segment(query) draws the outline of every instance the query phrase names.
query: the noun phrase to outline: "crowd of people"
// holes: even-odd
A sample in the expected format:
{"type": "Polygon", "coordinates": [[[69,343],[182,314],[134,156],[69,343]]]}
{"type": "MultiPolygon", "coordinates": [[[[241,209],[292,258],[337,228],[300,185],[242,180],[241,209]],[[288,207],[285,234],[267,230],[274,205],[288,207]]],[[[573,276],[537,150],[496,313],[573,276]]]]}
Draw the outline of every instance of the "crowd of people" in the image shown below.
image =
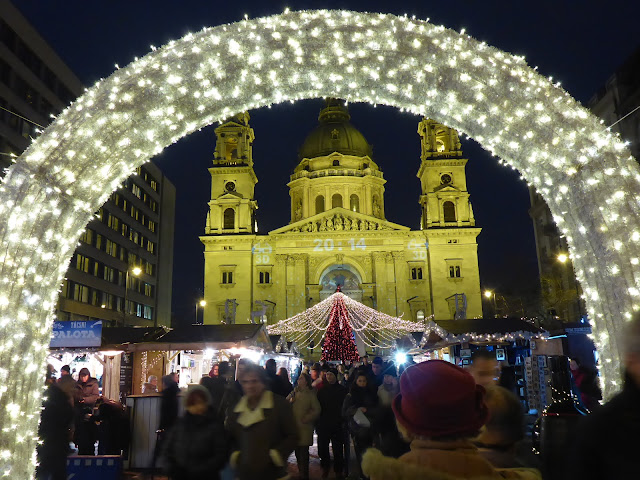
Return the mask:
{"type": "MultiPolygon", "coordinates": [[[[519,446],[524,436],[522,403],[508,388],[500,386],[500,368],[495,356],[482,349],[475,352],[468,369],[438,359],[399,367],[378,357],[364,357],[352,364],[323,362],[301,366],[291,375],[270,359],[263,367],[241,358],[234,370],[228,362],[219,362],[198,385],[190,385],[182,395],[184,413],[179,414],[180,391],[175,373],[162,377],[160,426],[154,464],[158,459],[172,480],[219,479],[223,480],[288,479],[288,458],[295,452],[300,480],[310,478],[309,451],[316,434],[323,479],[329,477],[383,480],[480,478],[485,479],[542,479],[541,474],[521,456],[519,446]],[[356,459],[350,458],[352,444],[356,459]]],[[[38,449],[38,478],[65,479],[64,464],[70,438],[77,444],[79,454],[93,454],[97,439],[99,453],[120,453],[129,433],[121,405],[100,398],[96,382],[84,368],[75,382],[65,365],[57,382],[48,371],[48,388],[39,432],[42,442],[38,449]]],[[[580,424],[571,449],[567,449],[567,479],[632,478],[640,464],[633,452],[640,432],[640,313],[629,325],[623,362],[626,374],[624,391],[607,404],[597,409],[580,424]],[[613,427],[622,437],[619,442],[600,442],[613,427]]],[[[577,362],[573,366],[575,384],[590,385],[576,374],[577,362]]],[[[157,379],[148,379],[149,388],[156,388],[157,379]]]]}

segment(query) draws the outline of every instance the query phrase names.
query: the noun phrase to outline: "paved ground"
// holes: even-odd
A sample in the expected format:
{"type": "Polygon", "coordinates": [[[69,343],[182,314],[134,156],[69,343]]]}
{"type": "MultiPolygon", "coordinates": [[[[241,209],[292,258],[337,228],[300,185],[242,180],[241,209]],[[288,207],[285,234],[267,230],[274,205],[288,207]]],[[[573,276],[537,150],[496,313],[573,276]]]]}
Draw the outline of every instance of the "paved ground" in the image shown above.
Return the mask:
{"type": "MultiPolygon", "coordinates": [[[[315,442],[316,439],[314,435],[314,445],[310,447],[310,479],[314,480],[321,479],[322,471],[320,464],[320,460],[315,442]]],[[[124,478],[127,480],[152,480],[168,480],[166,476],[160,475],[151,476],[151,475],[138,472],[126,472],[124,478]]],[[[299,478],[299,473],[295,456],[293,453],[288,459],[289,473],[292,479],[296,479],[299,478]]],[[[354,472],[356,467],[355,460],[355,456],[352,446],[351,453],[350,472],[354,472]]],[[[335,477],[334,472],[332,470],[328,478],[333,480],[335,477]]],[[[357,477],[348,477],[352,479],[357,477]]]]}

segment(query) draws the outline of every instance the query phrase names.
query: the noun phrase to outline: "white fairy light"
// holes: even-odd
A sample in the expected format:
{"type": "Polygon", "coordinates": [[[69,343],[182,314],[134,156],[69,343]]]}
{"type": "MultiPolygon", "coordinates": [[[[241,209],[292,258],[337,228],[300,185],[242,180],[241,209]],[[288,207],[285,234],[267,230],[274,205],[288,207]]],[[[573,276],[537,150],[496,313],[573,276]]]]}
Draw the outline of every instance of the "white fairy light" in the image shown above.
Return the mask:
{"type": "Polygon", "coordinates": [[[281,335],[301,346],[308,348],[312,339],[317,346],[327,330],[331,310],[338,299],[343,299],[347,310],[351,327],[356,336],[360,338],[365,345],[374,348],[391,348],[394,340],[399,338],[411,332],[420,332],[424,330],[424,324],[408,321],[401,318],[388,315],[366,306],[354,300],[340,292],[337,292],[305,311],[267,327],[269,334],[276,335],[281,335]]]}
{"type": "Polygon", "coordinates": [[[541,193],[565,232],[583,290],[602,361],[601,369],[605,398],[618,388],[620,361],[617,335],[626,315],[635,310],[630,288],[640,288],[631,259],[640,258],[640,241],[629,240],[640,227],[639,205],[629,197],[640,188],[640,170],[622,140],[551,80],[541,76],[520,57],[509,55],[463,34],[423,21],[391,15],[336,11],[286,12],[280,15],[207,28],[151,52],[99,82],[64,110],[12,166],[0,186],[0,236],[2,243],[0,278],[0,313],[0,364],[7,372],[0,398],[0,411],[6,412],[9,405],[19,405],[16,415],[0,414],[0,453],[0,471],[12,478],[24,479],[32,477],[42,377],[58,289],[81,231],[107,197],[135,168],[191,132],[246,110],[309,98],[340,96],[351,102],[392,105],[405,112],[432,118],[476,140],[507,165],[516,169],[541,193]],[[39,296],[44,302],[25,303],[30,294],[39,296]],[[13,337],[16,330],[25,334],[20,340],[13,337]],[[248,66],[249,54],[258,63],[248,66]]]}

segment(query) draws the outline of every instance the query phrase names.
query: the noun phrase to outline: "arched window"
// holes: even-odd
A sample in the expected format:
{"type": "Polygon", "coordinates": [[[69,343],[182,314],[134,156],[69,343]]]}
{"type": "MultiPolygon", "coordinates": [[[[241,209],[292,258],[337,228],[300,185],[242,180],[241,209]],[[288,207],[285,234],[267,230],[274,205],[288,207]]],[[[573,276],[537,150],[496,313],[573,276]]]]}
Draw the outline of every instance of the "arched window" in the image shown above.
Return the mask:
{"type": "Polygon", "coordinates": [[[318,195],[316,198],[315,205],[316,205],[315,209],[317,214],[321,213],[325,211],[325,200],[323,195],[318,195]]]}
{"type": "Polygon", "coordinates": [[[455,206],[453,202],[447,201],[443,203],[443,210],[444,222],[456,222],[456,215],[455,206]]]}
{"type": "Polygon", "coordinates": [[[350,210],[354,212],[359,212],[359,198],[356,194],[352,194],[350,197],[350,210]]]}
{"type": "Polygon", "coordinates": [[[333,160],[333,166],[340,166],[340,162],[337,158],[336,160],[333,160]]]}
{"type": "Polygon", "coordinates": [[[235,212],[233,208],[228,208],[224,211],[223,218],[223,229],[234,229],[235,227],[235,212]]]}
{"type": "Polygon", "coordinates": [[[342,197],[340,194],[334,194],[332,197],[332,208],[341,207],[343,206],[342,197]]]}

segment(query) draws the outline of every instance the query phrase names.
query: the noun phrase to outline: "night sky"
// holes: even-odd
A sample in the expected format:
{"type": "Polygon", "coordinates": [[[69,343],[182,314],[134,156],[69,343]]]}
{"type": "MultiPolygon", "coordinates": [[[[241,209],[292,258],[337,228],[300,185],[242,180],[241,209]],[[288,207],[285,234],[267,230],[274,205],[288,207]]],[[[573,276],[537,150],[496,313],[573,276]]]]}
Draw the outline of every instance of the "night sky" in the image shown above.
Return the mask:
{"type": "MultiPolygon", "coordinates": [[[[629,0],[585,0],[489,1],[469,0],[397,2],[381,1],[264,1],[224,2],[209,0],[116,0],[89,2],[85,0],[50,1],[14,0],[15,4],[87,87],[112,73],[115,62],[122,66],[147,53],[150,45],[158,46],[204,27],[241,20],[246,13],[250,18],[280,13],[287,7],[294,9],[328,8],[413,15],[458,30],[465,28],[468,34],[502,50],[525,56],[530,66],[538,66],[541,74],[554,77],[576,99],[585,103],[640,44],[640,2],[629,0]]],[[[473,141],[463,141],[464,154],[469,160],[467,168],[468,184],[477,224],[484,229],[478,240],[481,285],[509,295],[534,290],[538,283],[537,266],[527,186],[511,168],[502,167],[473,141]]],[[[209,168],[215,144],[213,125],[178,142],[153,160],[177,188],[173,307],[177,322],[192,323],[195,300],[203,295],[203,247],[198,238],[203,232],[210,186],[209,168]]],[[[297,161],[297,150],[316,123],[322,100],[310,100],[250,112],[255,135],[254,160],[259,183],[256,188],[260,234],[289,223],[289,196],[286,184],[297,161]]],[[[417,124],[420,118],[389,108],[350,104],[352,120],[373,146],[373,156],[386,176],[386,219],[415,229],[419,227],[419,181],[415,176],[420,163],[420,148],[417,124]]]]}

